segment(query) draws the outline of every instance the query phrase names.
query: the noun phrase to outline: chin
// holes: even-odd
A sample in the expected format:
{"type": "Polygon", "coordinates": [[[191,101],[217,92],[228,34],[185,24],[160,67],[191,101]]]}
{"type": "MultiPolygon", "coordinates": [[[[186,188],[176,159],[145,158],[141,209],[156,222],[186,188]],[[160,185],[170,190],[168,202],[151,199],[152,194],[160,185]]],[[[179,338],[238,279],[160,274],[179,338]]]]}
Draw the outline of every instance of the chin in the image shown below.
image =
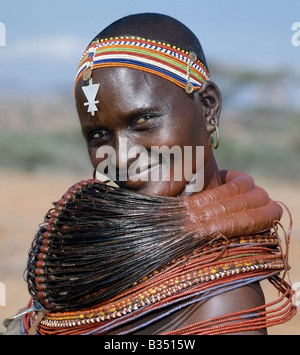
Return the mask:
{"type": "Polygon", "coordinates": [[[127,189],[133,191],[137,193],[150,195],[170,197],[175,197],[181,194],[184,190],[186,186],[186,183],[181,181],[154,181],[156,182],[150,181],[145,182],[143,181],[128,181],[123,185],[127,189]]]}

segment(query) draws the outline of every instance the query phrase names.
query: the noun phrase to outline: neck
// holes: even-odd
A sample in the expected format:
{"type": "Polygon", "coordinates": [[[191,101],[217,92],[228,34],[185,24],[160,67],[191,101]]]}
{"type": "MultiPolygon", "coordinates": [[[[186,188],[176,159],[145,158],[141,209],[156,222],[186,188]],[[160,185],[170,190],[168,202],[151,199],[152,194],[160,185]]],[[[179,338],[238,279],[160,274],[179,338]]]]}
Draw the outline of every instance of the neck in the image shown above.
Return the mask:
{"type": "Polygon", "coordinates": [[[207,158],[202,169],[199,169],[192,181],[187,185],[185,189],[180,196],[189,196],[193,194],[198,193],[201,191],[208,190],[216,187],[222,184],[220,176],[220,172],[217,165],[214,155],[211,153],[208,159],[207,158]],[[195,183],[196,180],[199,184],[195,183]]]}
{"type": "Polygon", "coordinates": [[[222,184],[221,182],[220,173],[215,158],[213,154],[211,154],[208,163],[205,164],[204,179],[204,186],[203,190],[208,190],[216,187],[222,184]]]}

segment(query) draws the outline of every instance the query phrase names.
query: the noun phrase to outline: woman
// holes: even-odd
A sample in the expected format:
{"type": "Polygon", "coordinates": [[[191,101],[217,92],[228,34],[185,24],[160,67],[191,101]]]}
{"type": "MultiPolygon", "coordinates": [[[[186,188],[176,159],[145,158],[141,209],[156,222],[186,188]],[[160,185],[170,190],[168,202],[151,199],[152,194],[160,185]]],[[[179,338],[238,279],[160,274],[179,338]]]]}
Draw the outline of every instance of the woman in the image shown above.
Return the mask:
{"type": "MultiPolygon", "coordinates": [[[[220,138],[218,128],[221,109],[221,97],[218,87],[210,79],[205,57],[199,41],[187,27],[170,17],[157,14],[140,14],[126,17],[114,23],[101,32],[90,44],[83,56],[76,76],[75,93],[77,110],[91,160],[96,172],[107,173],[121,188],[134,193],[166,197],[192,197],[200,192],[208,201],[213,195],[222,198],[222,187],[233,181],[242,179],[247,186],[252,183],[250,178],[234,172],[219,172],[212,150],[218,147],[220,138]],[[191,159],[189,164],[185,154],[171,154],[167,165],[160,150],[162,146],[167,147],[168,154],[176,146],[181,153],[189,146],[191,159]],[[203,154],[197,160],[197,147],[204,147],[203,154]],[[140,160],[141,150],[149,160],[140,160]],[[178,178],[178,168],[181,172],[182,178],[178,178]],[[153,179],[154,170],[159,178],[153,179]],[[190,173],[182,171],[188,166],[190,173]],[[113,158],[108,152],[114,152],[113,158]]],[[[249,242],[245,242],[242,234],[234,243],[229,240],[230,234],[222,233],[222,228],[212,232],[219,255],[208,254],[201,248],[200,258],[193,255],[186,265],[195,259],[199,263],[194,271],[205,272],[198,280],[186,281],[158,297],[158,288],[153,291],[157,295],[147,298],[140,287],[135,311],[120,305],[126,297],[119,295],[121,300],[115,308],[117,294],[101,303],[110,305],[109,315],[103,310],[89,319],[83,308],[75,311],[67,322],[67,313],[62,311],[39,320],[42,329],[36,323],[33,330],[42,333],[149,334],[214,334],[219,333],[266,334],[269,323],[265,311],[264,296],[259,283],[260,277],[254,276],[239,284],[238,274],[271,268],[271,274],[260,278],[271,278],[287,267],[281,253],[274,262],[246,261],[241,244],[257,248],[262,239],[266,241],[258,255],[269,253],[266,258],[278,252],[278,243],[274,244],[275,232],[271,232],[282,212],[278,205],[272,204],[271,210],[262,210],[253,220],[253,230],[244,213],[238,222],[230,215],[222,222],[226,231],[234,225],[243,225],[244,231],[257,231],[249,234],[249,242]],[[230,277],[231,283],[219,283],[205,289],[204,282],[230,277]],[[234,256],[239,256],[233,270],[226,261],[234,256]],[[171,298],[181,293],[182,288],[187,288],[186,298],[171,298]],[[226,254],[230,244],[238,247],[230,249],[232,254],[226,254]],[[213,327],[205,321],[210,319],[216,322],[213,327]],[[162,304],[158,308],[149,304],[162,304]],[[264,227],[258,227],[263,219],[264,227]],[[98,325],[103,321],[105,326],[98,325]]],[[[29,271],[29,278],[36,286],[35,298],[49,308],[45,281],[33,277],[34,272],[29,271]]],[[[34,322],[34,317],[27,316],[23,322],[27,333],[34,322]]],[[[43,263],[35,262],[35,274],[43,276],[43,263]]],[[[288,287],[274,278],[273,282],[282,290],[288,287]]],[[[288,319],[295,310],[291,306],[285,315],[288,319]]],[[[185,267],[175,262],[174,268],[179,272],[185,267]]],[[[43,248],[41,259],[47,259],[47,250],[43,248]]],[[[255,253],[251,247],[247,253],[255,253]]],[[[254,209],[259,209],[254,200],[254,209]]],[[[290,290],[287,296],[290,301],[290,290]]]]}

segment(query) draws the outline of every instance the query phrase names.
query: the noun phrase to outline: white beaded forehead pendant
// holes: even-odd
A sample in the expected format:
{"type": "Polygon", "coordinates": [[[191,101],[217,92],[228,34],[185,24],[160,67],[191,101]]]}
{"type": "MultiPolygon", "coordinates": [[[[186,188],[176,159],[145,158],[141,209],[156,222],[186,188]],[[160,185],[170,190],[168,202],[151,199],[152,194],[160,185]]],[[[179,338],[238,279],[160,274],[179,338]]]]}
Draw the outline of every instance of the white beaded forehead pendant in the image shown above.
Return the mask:
{"type": "Polygon", "coordinates": [[[185,90],[187,94],[192,94],[195,90],[199,90],[203,84],[209,79],[209,74],[205,66],[197,59],[197,55],[193,52],[188,52],[176,47],[172,45],[138,37],[130,36],[100,39],[91,43],[84,53],[80,61],[76,75],[75,84],[75,89],[78,82],[82,76],[85,83],[82,89],[87,100],[83,106],[88,106],[87,111],[91,116],[95,116],[95,112],[98,111],[97,105],[99,102],[96,98],[101,84],[93,84],[92,76],[94,68],[109,67],[118,67],[133,68],[144,72],[158,75],[172,82],[185,90]]]}
{"type": "Polygon", "coordinates": [[[97,42],[89,48],[89,52],[87,65],[87,69],[84,74],[83,76],[83,80],[85,81],[89,81],[89,85],[87,86],[83,86],[82,89],[88,101],[84,103],[84,106],[88,106],[88,108],[87,112],[92,114],[90,115],[95,116],[95,112],[99,110],[98,109],[96,105],[100,102],[96,99],[97,94],[99,90],[100,84],[93,84],[92,79],[92,74],[94,57],[95,49],[96,51],[97,42]]]}

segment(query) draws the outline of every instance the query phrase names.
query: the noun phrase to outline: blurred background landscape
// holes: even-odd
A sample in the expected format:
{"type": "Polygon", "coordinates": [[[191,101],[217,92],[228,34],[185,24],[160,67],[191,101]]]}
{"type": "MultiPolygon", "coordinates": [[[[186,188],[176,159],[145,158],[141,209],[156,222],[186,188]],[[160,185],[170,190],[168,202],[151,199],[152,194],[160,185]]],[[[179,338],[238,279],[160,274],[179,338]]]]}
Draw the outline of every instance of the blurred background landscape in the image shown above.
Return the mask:
{"type": "MultiPolygon", "coordinates": [[[[2,320],[14,314],[29,301],[23,275],[26,265],[28,249],[40,222],[53,202],[60,198],[67,188],[78,180],[92,177],[92,172],[84,140],[81,135],[73,94],[73,81],[78,61],[88,42],[105,26],[123,16],[139,12],[160,12],[173,16],[187,25],[199,36],[206,54],[212,79],[221,89],[223,100],[223,111],[220,124],[221,144],[215,155],[220,168],[240,170],[253,176],[258,184],[266,189],[272,198],[284,202],[293,214],[294,226],[290,251],[291,281],[300,283],[300,48],[292,45],[292,24],[300,20],[300,4],[296,1],[279,2],[275,9],[272,1],[264,0],[241,5],[239,1],[213,1],[209,4],[199,1],[189,3],[194,11],[168,0],[148,2],[130,0],[125,8],[123,1],[116,1],[116,10],[113,14],[105,1],[89,1],[89,8],[99,9],[98,13],[85,13],[86,6],[78,1],[72,1],[72,8],[69,1],[12,1],[0,0],[0,21],[6,25],[6,46],[0,47],[0,280],[6,286],[6,306],[0,305],[0,333],[3,329],[2,320]]],[[[300,323],[298,314],[292,322],[270,329],[270,334],[300,334],[300,323]]],[[[265,283],[264,287],[268,299],[276,298],[277,293],[265,283]]],[[[283,222],[287,229],[289,221],[285,212],[283,222]]]]}

